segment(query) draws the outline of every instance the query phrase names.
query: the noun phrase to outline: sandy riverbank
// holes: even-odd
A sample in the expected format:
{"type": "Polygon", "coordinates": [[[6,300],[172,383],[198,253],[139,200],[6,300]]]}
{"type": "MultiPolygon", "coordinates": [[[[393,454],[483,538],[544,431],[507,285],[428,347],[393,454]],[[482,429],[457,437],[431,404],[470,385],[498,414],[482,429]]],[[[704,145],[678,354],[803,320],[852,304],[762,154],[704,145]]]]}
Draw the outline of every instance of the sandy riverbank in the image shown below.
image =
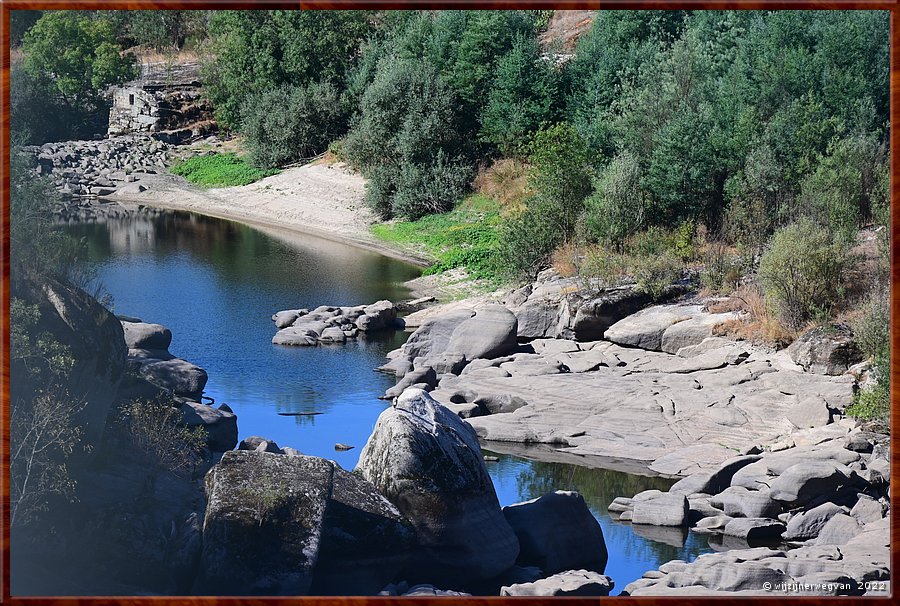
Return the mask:
{"type": "Polygon", "coordinates": [[[104,199],[176,210],[183,210],[272,229],[303,233],[356,246],[424,267],[431,263],[425,257],[390,246],[375,239],[368,230],[377,218],[365,204],[365,182],[362,176],[349,170],[342,164],[329,165],[318,163],[284,170],[278,174],[245,186],[203,189],[169,173],[142,176],[140,182],[147,190],[123,195],[113,195],[104,199]]]}

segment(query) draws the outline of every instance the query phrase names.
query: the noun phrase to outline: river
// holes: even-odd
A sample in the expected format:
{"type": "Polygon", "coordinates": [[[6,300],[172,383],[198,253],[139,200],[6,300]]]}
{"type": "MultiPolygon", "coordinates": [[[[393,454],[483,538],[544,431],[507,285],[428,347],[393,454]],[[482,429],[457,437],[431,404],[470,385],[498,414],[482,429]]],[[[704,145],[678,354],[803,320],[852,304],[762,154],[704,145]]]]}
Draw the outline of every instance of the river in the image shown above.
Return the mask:
{"type": "MultiPolygon", "coordinates": [[[[169,351],[206,369],[210,377],[205,393],[220,404],[226,401],[238,416],[240,438],[259,435],[308,454],[334,460],[352,470],[380,412],[388,405],[377,397],[394,384],[393,378],[372,370],[384,362],[385,353],[403,344],[407,334],[398,332],[339,345],[297,349],[271,345],[275,328],[270,316],[278,310],[305,307],[366,304],[380,299],[401,300],[410,295],[402,283],[420,274],[415,266],[358,248],[293,232],[255,228],[237,223],[181,212],[139,211],[126,216],[68,225],[65,230],[86,240],[87,262],[112,300],[113,311],[170,327],[174,337],[169,351]],[[337,442],[356,446],[352,451],[334,451],[337,442]],[[278,412],[312,412],[318,415],[282,416],[278,412]]],[[[523,501],[557,489],[580,491],[602,526],[610,557],[606,572],[616,583],[614,594],[643,573],[673,559],[691,560],[711,549],[704,537],[674,529],[646,528],[636,533],[631,525],[612,521],[605,510],[611,499],[652,488],[666,489],[672,481],[566,464],[538,462],[499,453],[499,461],[486,463],[502,506],[523,501]]]]}

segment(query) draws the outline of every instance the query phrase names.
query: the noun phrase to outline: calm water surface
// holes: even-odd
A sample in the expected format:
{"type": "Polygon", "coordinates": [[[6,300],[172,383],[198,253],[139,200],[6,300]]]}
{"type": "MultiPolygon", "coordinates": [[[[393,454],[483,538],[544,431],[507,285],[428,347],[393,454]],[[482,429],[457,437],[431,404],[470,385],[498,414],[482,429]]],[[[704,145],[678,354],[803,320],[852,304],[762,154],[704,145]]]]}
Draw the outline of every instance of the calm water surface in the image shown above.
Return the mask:
{"type": "MultiPolygon", "coordinates": [[[[405,332],[392,333],[345,344],[305,348],[278,347],[270,343],[275,330],[270,316],[278,310],[323,305],[358,305],[382,299],[398,300],[410,296],[402,282],[419,275],[414,266],[357,248],[309,236],[256,228],[186,212],[137,212],[126,217],[66,226],[69,232],[87,239],[89,262],[114,300],[114,312],[169,326],[174,336],[169,351],[206,369],[210,376],[205,393],[219,404],[226,401],[237,415],[241,438],[257,434],[309,454],[334,460],[352,470],[377,418],[387,404],[376,398],[395,382],[392,378],[372,370],[383,363],[385,354],[405,342],[405,332]],[[319,412],[313,416],[279,416],[277,412],[319,412]],[[357,447],[341,453],[333,449],[337,441],[357,447]]],[[[542,463],[500,454],[500,462],[487,463],[502,505],[523,501],[555,489],[578,490],[602,525],[610,556],[606,572],[615,580],[617,592],[644,572],[674,558],[689,560],[710,549],[705,539],[673,529],[652,529],[636,534],[630,525],[612,522],[605,509],[613,498],[651,488],[666,488],[670,481],[557,463],[542,463]]]]}

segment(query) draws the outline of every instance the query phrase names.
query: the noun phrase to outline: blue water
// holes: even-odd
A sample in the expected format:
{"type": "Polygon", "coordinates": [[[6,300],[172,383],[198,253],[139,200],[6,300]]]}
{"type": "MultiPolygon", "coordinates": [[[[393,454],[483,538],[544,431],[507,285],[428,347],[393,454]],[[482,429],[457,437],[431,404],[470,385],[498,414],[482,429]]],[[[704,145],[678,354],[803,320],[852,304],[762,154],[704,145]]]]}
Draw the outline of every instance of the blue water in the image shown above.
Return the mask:
{"type": "MultiPolygon", "coordinates": [[[[372,370],[383,363],[385,354],[405,342],[406,333],[394,332],[341,345],[300,348],[273,346],[270,339],[276,331],[270,316],[278,310],[323,305],[357,305],[383,299],[398,300],[410,296],[402,284],[420,273],[414,266],[370,252],[313,237],[259,229],[193,214],[155,211],[66,227],[70,232],[86,239],[89,261],[103,287],[113,298],[113,311],[170,327],[174,337],[169,351],[206,369],[210,377],[205,394],[220,404],[226,401],[238,416],[240,438],[257,434],[308,454],[331,459],[352,470],[380,412],[388,405],[377,397],[395,382],[391,377],[372,370]],[[319,412],[312,416],[279,416],[277,412],[319,412]],[[356,446],[352,451],[334,451],[337,442],[356,446]]],[[[605,509],[615,496],[628,496],[650,488],[665,489],[671,481],[555,463],[542,463],[500,454],[500,462],[487,463],[502,505],[523,501],[556,489],[580,491],[601,524],[610,555],[607,571],[619,590],[642,573],[674,558],[689,560],[711,549],[702,537],[658,528],[654,537],[637,535],[630,525],[613,522],[605,509]]]]}

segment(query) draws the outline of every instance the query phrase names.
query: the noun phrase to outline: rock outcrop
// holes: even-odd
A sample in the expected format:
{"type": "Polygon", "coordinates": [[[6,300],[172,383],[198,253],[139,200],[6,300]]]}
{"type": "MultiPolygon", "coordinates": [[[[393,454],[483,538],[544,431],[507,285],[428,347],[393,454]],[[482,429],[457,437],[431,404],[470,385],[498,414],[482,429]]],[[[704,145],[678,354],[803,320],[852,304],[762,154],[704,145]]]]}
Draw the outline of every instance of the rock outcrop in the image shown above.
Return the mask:
{"type": "Polygon", "coordinates": [[[570,570],[528,583],[516,584],[502,587],[501,596],[608,596],[614,585],[613,580],[609,577],[590,570],[570,570]]]}
{"type": "Polygon", "coordinates": [[[402,319],[397,318],[397,307],[389,301],[383,300],[372,304],[347,307],[319,306],[311,311],[307,309],[285,310],[274,313],[272,319],[278,331],[272,340],[272,344],[294,346],[311,346],[330,343],[342,343],[349,339],[355,339],[362,333],[375,332],[391,328],[403,328],[402,319]]]}
{"type": "Polygon", "coordinates": [[[512,567],[519,552],[519,543],[512,529],[502,514],[492,482],[485,468],[477,438],[471,427],[420,389],[408,389],[386,410],[380,415],[373,432],[361,453],[357,471],[393,503],[411,521],[417,532],[420,548],[413,573],[430,582],[455,586],[493,577],[512,567]]]}
{"type": "Polygon", "coordinates": [[[847,327],[842,325],[818,326],[806,332],[787,348],[788,353],[793,361],[809,372],[828,375],[839,375],[845,373],[853,366],[862,360],[862,354],[853,339],[852,335],[847,327]]]}

